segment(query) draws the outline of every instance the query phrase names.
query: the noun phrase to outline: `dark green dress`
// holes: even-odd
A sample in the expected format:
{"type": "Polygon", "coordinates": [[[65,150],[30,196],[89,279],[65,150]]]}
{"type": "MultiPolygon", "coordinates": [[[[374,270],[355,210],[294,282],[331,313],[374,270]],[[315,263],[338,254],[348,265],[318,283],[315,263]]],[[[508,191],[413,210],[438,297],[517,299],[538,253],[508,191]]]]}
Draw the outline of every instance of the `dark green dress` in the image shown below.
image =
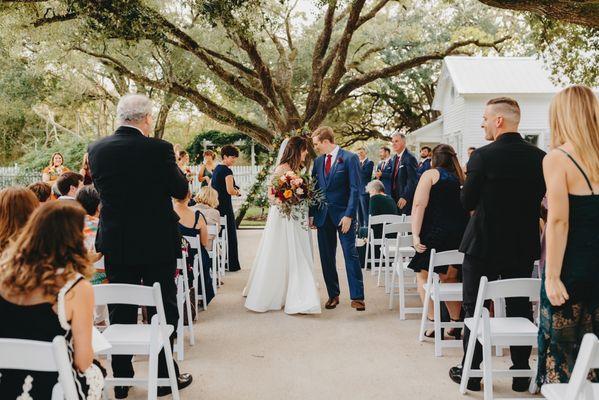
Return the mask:
{"type": "MultiPolygon", "coordinates": [[[[537,382],[539,386],[546,383],[567,383],[572,372],[583,336],[588,332],[599,336],[599,194],[594,193],[589,179],[581,167],[569,154],[564,151],[583,175],[591,191],[591,195],[569,195],[569,230],[561,273],[561,279],[570,297],[563,306],[555,307],[551,305],[544,287],[544,272],[540,304],[540,321],[538,342],[539,346],[539,356],[537,382]]],[[[596,370],[589,375],[592,380],[597,381],[599,377],[599,371],[596,370]]]]}
{"type": "MultiPolygon", "coordinates": [[[[211,179],[212,179],[213,173],[213,171],[211,171],[205,166],[204,170],[203,177],[207,177],[211,179]]],[[[210,185],[205,181],[202,181],[200,186],[203,187],[210,185]]]]}

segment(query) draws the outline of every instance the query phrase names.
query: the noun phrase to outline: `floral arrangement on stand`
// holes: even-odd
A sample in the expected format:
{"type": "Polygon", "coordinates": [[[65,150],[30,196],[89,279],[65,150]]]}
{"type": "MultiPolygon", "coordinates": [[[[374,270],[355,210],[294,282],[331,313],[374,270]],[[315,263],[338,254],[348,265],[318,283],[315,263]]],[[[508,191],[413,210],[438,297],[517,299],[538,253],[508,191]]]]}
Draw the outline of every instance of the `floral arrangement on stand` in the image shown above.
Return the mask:
{"type": "Polygon", "coordinates": [[[318,206],[324,201],[324,197],[323,193],[315,188],[316,182],[307,174],[302,175],[293,171],[289,171],[284,174],[274,178],[270,190],[274,205],[278,208],[280,213],[288,219],[293,219],[301,222],[303,226],[307,227],[307,214],[310,207],[318,206]]]}

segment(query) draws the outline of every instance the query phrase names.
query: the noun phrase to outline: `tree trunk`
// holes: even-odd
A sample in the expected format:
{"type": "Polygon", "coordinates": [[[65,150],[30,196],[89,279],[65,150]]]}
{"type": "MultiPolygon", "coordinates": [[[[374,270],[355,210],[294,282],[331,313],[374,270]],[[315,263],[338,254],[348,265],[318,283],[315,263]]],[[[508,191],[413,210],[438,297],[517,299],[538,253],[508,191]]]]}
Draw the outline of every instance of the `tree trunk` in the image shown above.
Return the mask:
{"type": "Polygon", "coordinates": [[[159,112],[157,119],[154,133],[154,137],[156,138],[163,139],[165,127],[168,115],[176,97],[168,93],[164,95],[164,99],[159,112]]]}

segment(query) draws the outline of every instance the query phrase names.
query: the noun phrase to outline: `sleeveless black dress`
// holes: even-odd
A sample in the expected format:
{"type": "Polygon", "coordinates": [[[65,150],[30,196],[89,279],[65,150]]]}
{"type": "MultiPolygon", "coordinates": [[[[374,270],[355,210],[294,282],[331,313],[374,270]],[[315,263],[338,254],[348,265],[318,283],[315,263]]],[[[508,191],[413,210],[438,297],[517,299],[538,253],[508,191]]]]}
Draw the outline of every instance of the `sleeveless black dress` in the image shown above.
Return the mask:
{"type": "MultiPolygon", "coordinates": [[[[584,176],[590,190],[590,195],[569,195],[569,229],[560,277],[570,298],[562,305],[557,307],[552,306],[546,294],[544,282],[545,276],[543,272],[540,303],[540,321],[538,341],[538,350],[539,356],[537,382],[538,386],[547,383],[568,383],[570,378],[583,337],[587,333],[593,333],[599,337],[599,194],[595,194],[589,179],[584,171],[571,155],[560,149],[568,156],[584,176]]],[[[599,381],[599,370],[590,373],[592,381],[599,381]]]]}
{"type": "Polygon", "coordinates": [[[218,192],[219,204],[217,208],[219,211],[221,216],[227,216],[228,253],[229,261],[229,271],[238,271],[240,268],[238,253],[237,235],[236,230],[235,216],[232,204],[231,196],[227,191],[225,178],[233,174],[232,170],[225,165],[219,164],[214,168],[212,175],[211,186],[218,192]]]}
{"type": "MultiPolygon", "coordinates": [[[[424,253],[416,253],[407,267],[417,272],[424,270],[428,270],[430,257],[430,250],[434,248],[438,252],[458,249],[469,218],[468,214],[462,206],[460,199],[461,186],[458,177],[454,174],[442,168],[436,168],[440,175],[439,180],[431,187],[428,204],[425,211],[420,234],[421,243],[428,247],[424,253]]],[[[440,266],[435,268],[436,273],[447,273],[447,266],[440,266]]]]}

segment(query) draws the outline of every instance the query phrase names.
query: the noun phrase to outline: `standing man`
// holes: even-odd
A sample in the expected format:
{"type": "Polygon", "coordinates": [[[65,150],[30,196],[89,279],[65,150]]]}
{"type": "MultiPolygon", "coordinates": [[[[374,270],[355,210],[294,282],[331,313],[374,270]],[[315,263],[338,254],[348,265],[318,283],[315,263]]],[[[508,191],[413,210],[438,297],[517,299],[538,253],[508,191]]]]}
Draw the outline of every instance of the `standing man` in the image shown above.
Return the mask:
{"type": "MultiPolygon", "coordinates": [[[[114,134],[92,143],[88,149],[90,166],[94,184],[100,195],[102,206],[95,248],[105,256],[105,270],[110,283],[142,284],[150,287],[156,282],[160,283],[167,323],[176,327],[179,317],[177,309],[175,275],[177,258],[181,256],[181,238],[177,226],[178,217],[173,208],[171,198],[184,199],[189,191],[187,180],[176,164],[173,146],[165,141],[149,137],[153,131],[152,102],[144,95],[130,94],[121,98],[117,106],[117,115],[119,126],[114,134]]],[[[136,324],[139,307],[125,305],[110,306],[110,323],[136,324]]],[[[130,355],[113,355],[112,368],[115,377],[134,377],[134,372],[130,355]]],[[[192,383],[191,374],[180,374],[175,363],[179,389],[183,389],[192,383]]],[[[162,378],[169,377],[163,350],[159,355],[158,376],[162,378]]],[[[122,399],[128,396],[129,387],[115,386],[116,399],[122,399]]],[[[158,387],[159,397],[171,393],[170,387],[158,387]]],[[[151,308],[148,312],[150,319],[156,310],[151,308]]]]}
{"type": "Polygon", "coordinates": [[[392,182],[391,194],[397,205],[401,214],[410,215],[413,198],[418,180],[417,175],[417,159],[406,149],[406,138],[404,134],[398,133],[392,134],[392,146],[395,154],[392,160],[392,182]]]}
{"type": "Polygon", "coordinates": [[[432,154],[432,149],[428,146],[423,146],[420,151],[420,154],[421,160],[418,165],[417,174],[418,178],[426,171],[431,168],[432,154]]]}
{"type": "Polygon", "coordinates": [[[315,150],[321,155],[315,159],[312,175],[316,182],[316,188],[322,190],[325,198],[324,204],[320,207],[310,209],[310,226],[317,229],[318,245],[324,278],[329,298],[325,305],[325,309],[334,309],[339,303],[340,290],[336,262],[337,236],[342,247],[350,292],[351,307],[359,311],[365,310],[363,277],[355,242],[356,238],[356,227],[355,220],[360,193],[359,161],[356,155],[341,148],[335,144],[333,129],[323,126],[313,131],[312,138],[315,150]]]}
{"type": "MultiPolygon", "coordinates": [[[[494,142],[475,150],[469,160],[467,178],[462,189],[461,200],[465,209],[473,212],[459,249],[466,255],[462,266],[463,282],[463,307],[466,319],[473,316],[481,277],[485,276],[490,280],[532,277],[533,262],[540,257],[539,222],[541,202],[545,192],[545,186],[542,169],[543,151],[525,141],[517,131],[520,119],[520,109],[518,103],[512,99],[503,97],[490,100],[485,108],[482,125],[486,139],[494,142]]],[[[513,298],[506,301],[507,317],[524,317],[532,320],[532,308],[527,298],[513,298]]],[[[510,353],[513,364],[512,369],[528,369],[531,346],[511,346],[510,353]]],[[[530,378],[513,378],[512,389],[519,392],[527,391],[530,378]]],[[[471,367],[478,370],[482,359],[482,348],[477,341],[471,367]]],[[[461,383],[462,365],[450,369],[449,375],[454,382],[461,383]]],[[[475,391],[480,390],[480,378],[470,378],[467,389],[475,391]]],[[[463,340],[465,354],[469,338],[469,331],[466,327],[463,340]]]]}
{"type": "Polygon", "coordinates": [[[360,164],[360,195],[358,207],[358,219],[360,227],[364,227],[368,225],[369,207],[369,195],[366,191],[365,186],[371,181],[374,167],[374,163],[367,158],[367,153],[366,148],[362,147],[357,150],[357,152],[360,164]]]}
{"type": "Polygon", "coordinates": [[[388,146],[382,146],[379,153],[381,162],[377,165],[377,169],[375,174],[375,178],[380,180],[384,184],[385,193],[391,197],[392,177],[392,172],[391,151],[388,146]]]}

